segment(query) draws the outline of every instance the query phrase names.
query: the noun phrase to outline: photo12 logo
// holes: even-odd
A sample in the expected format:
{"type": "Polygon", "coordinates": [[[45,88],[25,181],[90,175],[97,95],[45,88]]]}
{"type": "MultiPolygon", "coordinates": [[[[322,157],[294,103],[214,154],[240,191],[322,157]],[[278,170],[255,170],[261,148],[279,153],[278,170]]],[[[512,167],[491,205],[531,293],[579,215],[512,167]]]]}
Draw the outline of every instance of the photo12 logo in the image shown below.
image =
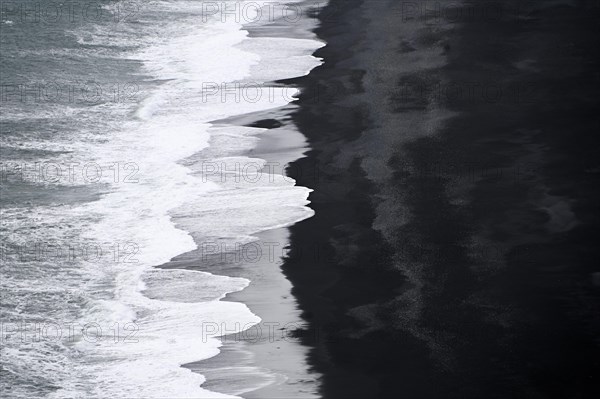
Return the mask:
{"type": "Polygon", "coordinates": [[[470,21],[497,21],[507,17],[518,17],[528,15],[536,6],[536,2],[532,1],[520,1],[516,2],[496,1],[448,1],[425,0],[421,1],[402,1],[395,4],[396,12],[401,14],[401,22],[422,21],[428,25],[432,25],[452,23],[458,23],[470,21]]]}
{"type": "Polygon", "coordinates": [[[93,105],[112,103],[120,104],[135,103],[139,101],[140,88],[138,83],[134,82],[122,82],[102,85],[96,82],[77,83],[63,82],[21,82],[19,83],[4,83],[0,85],[0,101],[6,103],[39,103],[93,105]]]}
{"type": "Polygon", "coordinates": [[[96,162],[36,162],[32,163],[22,162],[9,162],[0,162],[0,182],[27,182],[41,184],[83,184],[110,183],[114,184],[119,183],[139,183],[138,173],[139,171],[139,165],[134,162],[112,162],[100,164],[96,162]]]}
{"type": "Polygon", "coordinates": [[[299,92],[298,88],[288,87],[276,87],[271,84],[266,84],[258,82],[247,82],[243,83],[231,82],[202,82],[202,103],[233,103],[237,104],[242,103],[257,103],[260,101],[271,103],[289,103],[295,101],[299,92]]]}
{"type": "Polygon", "coordinates": [[[284,323],[277,321],[263,321],[259,323],[249,323],[243,324],[238,322],[230,323],[202,322],[201,333],[202,342],[207,342],[210,338],[219,337],[223,343],[228,342],[242,342],[263,343],[267,342],[271,343],[280,341],[295,342],[299,342],[299,335],[296,331],[300,331],[305,327],[305,323],[297,322],[290,322],[284,323]]]}
{"type": "Polygon", "coordinates": [[[293,257],[295,262],[302,261],[318,262],[323,261],[333,262],[337,260],[335,250],[328,243],[310,242],[300,246],[289,246],[287,242],[254,241],[252,242],[229,242],[214,240],[216,241],[204,241],[199,245],[200,257],[201,262],[205,265],[213,262],[218,263],[226,262],[232,264],[255,264],[259,263],[272,264],[281,264],[283,260],[293,257]]]}
{"type": "Polygon", "coordinates": [[[104,1],[43,1],[23,0],[21,1],[1,1],[0,6],[0,12],[3,21],[10,21],[11,25],[16,23],[27,24],[37,23],[44,24],[61,24],[85,22],[101,22],[122,23],[126,21],[133,21],[140,13],[143,7],[148,6],[144,2],[122,1],[111,4],[104,1]]]}
{"type": "Polygon", "coordinates": [[[33,262],[49,262],[62,264],[66,263],[79,262],[108,264],[111,263],[138,263],[136,256],[139,252],[139,246],[133,242],[107,242],[103,243],[89,242],[57,242],[33,242],[25,244],[12,245],[5,242],[0,242],[0,261],[5,262],[18,262],[22,263],[33,262]]]}
{"type": "Polygon", "coordinates": [[[2,321],[1,328],[0,342],[3,344],[20,344],[70,342],[68,343],[85,342],[95,344],[102,342],[116,344],[130,344],[139,342],[137,335],[139,331],[139,326],[134,322],[129,321],[123,322],[112,322],[105,325],[95,322],[84,323],[74,322],[56,322],[52,321],[38,322],[25,321],[9,322],[2,321]]]}
{"type": "Polygon", "coordinates": [[[219,21],[223,23],[229,22],[233,22],[246,24],[251,23],[264,23],[278,21],[282,21],[290,24],[297,23],[312,10],[319,8],[320,4],[316,2],[304,5],[282,2],[258,1],[206,1],[202,3],[202,22],[215,21],[219,21]]]}

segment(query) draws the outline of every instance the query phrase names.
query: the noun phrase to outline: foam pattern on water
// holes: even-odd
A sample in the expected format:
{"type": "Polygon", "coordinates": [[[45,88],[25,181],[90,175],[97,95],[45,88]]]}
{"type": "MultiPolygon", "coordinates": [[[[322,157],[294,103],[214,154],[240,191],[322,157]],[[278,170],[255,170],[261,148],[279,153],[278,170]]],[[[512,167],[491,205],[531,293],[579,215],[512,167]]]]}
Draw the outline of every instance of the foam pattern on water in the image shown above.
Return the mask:
{"type": "MultiPolygon", "coordinates": [[[[3,259],[1,285],[3,323],[40,323],[60,325],[64,332],[59,338],[25,342],[3,332],[1,373],[13,397],[226,397],[200,388],[205,377],[180,366],[217,355],[220,335],[249,328],[260,321],[244,304],[220,301],[226,294],[244,289],[250,281],[202,272],[154,268],[179,255],[193,250],[208,237],[250,242],[255,232],[288,225],[313,215],[306,200],[310,191],[281,174],[259,173],[257,180],[222,178],[202,172],[202,160],[227,165],[264,165],[265,160],[238,155],[254,146],[263,129],[213,126],[213,120],[285,106],[297,95],[297,90],[269,86],[270,96],[233,104],[219,95],[206,96],[206,83],[263,82],[303,75],[321,62],[310,54],[323,43],[304,39],[250,38],[240,23],[202,17],[202,1],[152,1],[143,7],[136,23],[116,25],[90,24],[66,28],[76,46],[43,50],[22,48],[22,55],[71,60],[76,65],[93,66],[97,75],[120,80],[113,63],[117,60],[130,75],[134,69],[141,93],[140,102],[102,101],[94,105],[56,102],[37,105],[34,113],[18,104],[8,104],[2,122],[8,128],[1,138],[2,151],[12,162],[49,161],[65,164],[93,163],[108,171],[114,161],[135,163],[135,182],[126,184],[110,175],[92,184],[78,180],[40,181],[31,176],[9,188],[37,194],[23,203],[2,207],[3,259]],[[81,254],[67,257],[62,254],[22,259],[11,250],[34,242],[54,243],[63,250],[69,246],[103,248],[103,255],[92,259],[81,254]],[[83,194],[78,201],[64,202],[55,192],[68,187],[85,187],[98,195],[83,194]],[[91,338],[80,326],[98,325],[102,332],[91,338]]],[[[40,76],[61,78],[65,73],[62,65],[49,64],[40,76]]]]}

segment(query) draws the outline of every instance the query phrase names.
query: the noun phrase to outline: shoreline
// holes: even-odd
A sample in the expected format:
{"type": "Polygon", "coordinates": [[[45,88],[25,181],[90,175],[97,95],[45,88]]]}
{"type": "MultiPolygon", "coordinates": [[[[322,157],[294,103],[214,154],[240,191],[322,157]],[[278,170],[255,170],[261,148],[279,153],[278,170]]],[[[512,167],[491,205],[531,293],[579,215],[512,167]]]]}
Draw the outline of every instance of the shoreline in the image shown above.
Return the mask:
{"type": "MultiPolygon", "coordinates": [[[[581,166],[570,163],[596,141],[585,134],[591,122],[579,121],[579,115],[593,112],[592,91],[577,84],[591,79],[595,58],[587,69],[561,78],[560,71],[537,51],[553,35],[546,21],[561,21],[561,46],[573,39],[582,49],[591,48],[594,41],[568,29],[577,22],[591,29],[587,10],[574,7],[570,18],[562,19],[562,5],[540,6],[528,11],[537,18],[506,16],[490,22],[474,19],[457,22],[438,20],[433,27],[426,18],[398,22],[399,5],[375,0],[330,1],[315,32],[326,45],[313,54],[325,61],[305,76],[274,82],[301,87],[299,99],[285,109],[235,117],[240,125],[271,128],[248,155],[275,161],[291,155],[297,145],[301,154],[285,172],[300,185],[312,189],[308,200],[316,215],[287,227],[256,234],[262,243],[289,239],[290,248],[280,265],[258,263],[267,276],[251,279],[255,285],[225,298],[245,303],[265,320],[301,320],[293,331],[294,343],[279,341],[257,344],[237,333],[222,348],[222,354],[189,367],[214,375],[204,386],[217,390],[228,382],[218,371],[251,352],[249,365],[294,374],[294,364],[277,362],[280,350],[308,361],[307,369],[319,378],[298,381],[310,387],[309,394],[332,398],[396,398],[400,386],[405,397],[432,398],[528,397],[551,398],[592,389],[588,376],[596,356],[579,362],[588,351],[599,353],[594,341],[593,300],[598,297],[593,238],[599,228],[592,201],[599,193],[592,183],[597,165],[589,153],[581,166]],[[507,93],[531,83],[550,81],[557,87],[573,85],[572,99],[579,108],[564,108],[553,90],[516,92],[533,96],[525,106],[521,98],[507,95],[493,101],[484,97],[452,98],[422,88],[447,87],[470,79],[487,87],[498,80],[507,93]],[[580,141],[565,147],[558,130],[542,116],[543,112],[566,115],[568,122],[560,125],[576,132],[580,141]],[[289,123],[296,125],[303,136],[291,144],[267,137],[289,123]],[[266,300],[279,297],[299,308],[285,315],[266,300]],[[263,292],[264,282],[277,280],[286,286],[263,292]],[[517,22],[531,29],[509,31],[517,22]],[[523,50],[538,60],[522,59],[523,50]],[[496,46],[480,45],[480,36],[496,46]],[[506,43],[494,43],[494,37],[505,37],[506,43]],[[544,96],[550,100],[537,110],[544,96]],[[555,247],[572,257],[560,256],[555,247]]],[[[247,397],[304,397],[297,385],[283,379],[243,394],[247,397]]],[[[578,62],[576,56],[565,52],[560,60],[567,66],[578,62]]],[[[240,269],[217,274],[244,276],[240,269]]]]}
{"type": "Polygon", "coordinates": [[[598,213],[593,204],[600,197],[595,182],[599,163],[590,156],[598,145],[589,116],[598,111],[592,96],[598,59],[591,54],[597,40],[592,28],[599,9],[587,4],[505,4],[522,14],[507,13],[494,18],[465,17],[457,23],[425,15],[405,19],[400,3],[372,0],[331,1],[316,32],[327,45],[314,53],[325,60],[306,77],[282,81],[304,87],[293,118],[312,149],[289,170],[299,184],[315,189],[309,197],[315,216],[290,227],[292,249],[321,245],[325,256],[314,261],[292,251],[283,266],[308,324],[306,335],[320,334],[310,353],[310,364],[323,375],[321,394],[328,398],[392,398],[400,392],[408,398],[565,397],[595,391],[591,376],[599,351],[594,336],[600,329],[594,318],[598,294],[597,250],[593,241],[598,231],[598,213]],[[471,95],[465,82],[474,82],[485,88],[501,88],[503,96],[471,95]],[[464,95],[436,94],[432,88],[456,88],[457,83],[464,95]],[[570,106],[560,100],[567,94],[570,106]],[[298,173],[316,169],[319,173],[298,173]]]}
{"type": "MultiPolygon", "coordinates": [[[[227,294],[221,301],[242,303],[263,321],[239,333],[222,335],[220,353],[214,357],[186,364],[181,366],[205,376],[206,380],[202,385],[202,389],[225,394],[240,395],[248,399],[257,398],[305,398],[318,397],[319,375],[312,370],[306,362],[308,348],[297,335],[297,331],[302,331],[306,323],[301,318],[295,298],[291,293],[292,287],[280,269],[289,244],[289,224],[284,227],[275,227],[252,234],[256,240],[235,249],[206,257],[200,248],[177,257],[160,267],[203,271],[230,277],[240,277],[250,280],[249,286],[240,291],[227,294]]],[[[239,152],[235,156],[264,159],[267,163],[260,172],[264,176],[286,176],[285,169],[290,162],[303,157],[308,148],[305,137],[296,130],[290,115],[298,108],[293,102],[284,106],[211,121],[212,127],[217,129],[237,126],[266,129],[253,135],[256,141],[250,149],[239,152]]],[[[268,24],[246,24],[243,29],[248,30],[248,38],[274,38],[315,39],[311,29],[314,23],[311,17],[296,24],[275,20],[268,24]]],[[[279,83],[265,81],[265,85],[281,87],[279,83]]],[[[313,5],[308,2],[300,2],[301,6],[313,5]]],[[[193,156],[194,160],[202,157],[201,153],[193,156]]]]}
{"type": "MultiPolygon", "coordinates": [[[[257,240],[237,250],[221,254],[221,260],[210,260],[210,267],[201,269],[219,275],[225,275],[229,277],[241,277],[250,280],[250,285],[241,291],[230,293],[221,301],[241,302],[262,319],[261,323],[240,333],[223,335],[221,339],[223,345],[217,356],[182,366],[204,375],[207,379],[202,387],[211,391],[240,394],[245,398],[304,398],[317,397],[319,376],[309,370],[308,364],[298,367],[307,360],[308,350],[294,334],[296,330],[302,330],[305,324],[301,317],[294,297],[291,292],[292,287],[280,269],[289,244],[289,227],[278,227],[252,234],[257,240]],[[245,385],[246,392],[236,393],[230,390],[240,388],[245,385]],[[263,381],[255,386],[247,385],[255,380],[263,381]]],[[[302,135],[284,122],[281,126],[269,130],[261,134],[256,146],[244,155],[263,158],[272,165],[286,165],[293,159],[299,159],[307,148],[302,135]]],[[[258,121],[271,120],[283,121],[289,113],[287,106],[282,109],[274,109],[227,119],[227,124],[240,125],[254,124],[258,121]]],[[[192,264],[174,267],[194,269],[193,264],[202,256],[199,250],[185,254],[192,264]]],[[[268,169],[261,173],[269,173],[268,169]]]]}
{"type": "MultiPolygon", "coordinates": [[[[220,301],[242,303],[263,320],[260,323],[241,332],[221,336],[220,353],[213,357],[186,364],[181,366],[205,376],[206,380],[202,385],[203,389],[224,394],[241,395],[245,398],[305,398],[318,397],[319,375],[313,372],[307,363],[308,349],[296,335],[296,331],[302,331],[306,323],[302,320],[295,298],[291,293],[292,287],[280,269],[289,246],[289,226],[272,228],[252,234],[255,240],[238,248],[207,256],[200,247],[195,250],[178,256],[159,268],[196,270],[229,277],[240,277],[250,280],[249,286],[240,291],[229,293],[220,301]]],[[[233,117],[213,122],[213,127],[237,126],[264,127],[257,125],[277,119],[278,124],[257,135],[258,140],[253,147],[239,155],[266,160],[269,166],[260,171],[264,176],[274,172],[275,176],[283,174],[284,166],[296,159],[301,158],[307,149],[305,137],[297,131],[289,119],[292,103],[287,106],[233,117]]]]}

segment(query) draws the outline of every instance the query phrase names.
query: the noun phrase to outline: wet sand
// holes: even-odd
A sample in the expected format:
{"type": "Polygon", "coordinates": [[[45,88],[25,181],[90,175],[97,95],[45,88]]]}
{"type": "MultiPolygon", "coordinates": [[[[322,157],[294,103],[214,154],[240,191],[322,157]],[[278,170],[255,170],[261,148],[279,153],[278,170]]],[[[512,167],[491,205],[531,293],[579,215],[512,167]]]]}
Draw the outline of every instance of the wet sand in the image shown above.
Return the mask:
{"type": "MultiPolygon", "coordinates": [[[[222,344],[219,355],[209,359],[184,365],[206,377],[203,388],[217,392],[252,398],[306,398],[319,397],[320,375],[313,370],[307,361],[308,348],[300,337],[305,329],[306,322],[301,318],[295,297],[291,294],[292,286],[281,270],[281,265],[289,250],[289,231],[286,226],[253,234],[257,241],[225,253],[207,256],[199,249],[177,257],[163,267],[183,268],[210,272],[214,274],[245,278],[251,281],[250,285],[240,292],[228,294],[224,300],[244,303],[251,311],[262,319],[261,323],[242,332],[221,337],[222,344]]],[[[295,104],[286,106],[211,122],[214,127],[233,126],[245,126],[266,129],[255,136],[259,139],[252,149],[238,155],[267,160],[267,164],[261,173],[286,176],[286,170],[289,163],[302,157],[307,150],[306,136],[299,133],[290,116],[298,109],[295,104]]],[[[306,39],[315,39],[311,30],[315,25],[314,20],[304,17],[296,22],[274,20],[269,24],[249,24],[245,26],[251,37],[286,37],[306,39]]],[[[300,4],[304,13],[311,8],[313,3],[300,4]]],[[[266,85],[281,86],[277,82],[266,85]]],[[[202,158],[202,153],[195,156],[202,158]]]]}
{"type": "MultiPolygon", "coordinates": [[[[228,294],[224,300],[244,303],[251,311],[262,319],[261,323],[240,333],[226,335],[222,337],[221,353],[215,357],[184,365],[206,377],[203,388],[224,394],[241,395],[246,398],[305,398],[318,397],[320,375],[312,371],[307,363],[308,349],[298,336],[298,331],[303,331],[306,323],[301,317],[295,298],[291,293],[292,286],[281,271],[281,265],[289,250],[289,231],[286,226],[252,234],[257,239],[251,243],[217,254],[203,252],[201,242],[198,249],[177,257],[162,267],[198,270],[231,277],[242,277],[250,280],[250,285],[240,292],[228,294]]],[[[287,163],[302,156],[306,149],[306,140],[289,121],[290,106],[215,122],[215,126],[236,125],[250,125],[267,128],[264,121],[281,121],[277,124],[267,123],[271,128],[259,134],[259,140],[253,149],[245,153],[246,156],[263,158],[271,165],[262,172],[284,174],[287,163]]]]}
{"type": "MultiPolygon", "coordinates": [[[[262,319],[261,323],[241,333],[222,336],[223,345],[219,356],[186,366],[206,376],[207,380],[203,387],[217,392],[239,394],[246,398],[303,398],[318,397],[319,374],[311,371],[307,361],[308,349],[297,336],[297,330],[303,330],[306,323],[301,317],[295,298],[291,293],[292,286],[281,271],[281,265],[289,250],[289,231],[287,226],[254,234],[257,240],[233,252],[225,254],[220,258],[204,264],[204,268],[212,273],[249,279],[251,284],[242,291],[226,295],[225,300],[245,303],[252,312],[262,319]]],[[[306,149],[304,137],[285,119],[291,110],[286,107],[261,113],[247,115],[219,122],[238,125],[266,126],[261,121],[279,120],[281,125],[266,124],[274,128],[262,134],[256,146],[245,155],[265,159],[271,166],[262,173],[285,173],[285,165],[302,156],[306,149]]]]}
{"type": "MultiPolygon", "coordinates": [[[[598,125],[598,35],[595,28],[600,12],[591,2],[501,2],[494,12],[467,5],[456,18],[407,7],[407,3],[382,0],[333,0],[321,13],[317,36],[328,44],[314,54],[326,62],[305,77],[278,82],[304,88],[299,101],[287,110],[243,117],[235,123],[284,131],[293,122],[304,136],[264,135],[252,154],[284,164],[306,150],[305,156],[292,163],[286,172],[301,185],[313,189],[309,199],[316,215],[290,227],[259,234],[259,244],[291,242],[281,264],[264,257],[251,268],[229,262],[215,262],[209,272],[252,279],[250,287],[226,299],[244,302],[265,321],[295,326],[282,330],[288,337],[253,343],[255,335],[226,337],[220,356],[189,366],[208,376],[205,388],[232,393],[253,382],[257,388],[244,397],[307,397],[316,393],[324,398],[584,398],[597,396],[600,271],[597,267],[599,146],[596,132],[598,125]],[[264,377],[278,373],[275,384],[264,377]],[[234,363],[248,368],[228,369],[234,363]]],[[[441,1],[439,7],[455,7],[457,2],[441,1]]]]}

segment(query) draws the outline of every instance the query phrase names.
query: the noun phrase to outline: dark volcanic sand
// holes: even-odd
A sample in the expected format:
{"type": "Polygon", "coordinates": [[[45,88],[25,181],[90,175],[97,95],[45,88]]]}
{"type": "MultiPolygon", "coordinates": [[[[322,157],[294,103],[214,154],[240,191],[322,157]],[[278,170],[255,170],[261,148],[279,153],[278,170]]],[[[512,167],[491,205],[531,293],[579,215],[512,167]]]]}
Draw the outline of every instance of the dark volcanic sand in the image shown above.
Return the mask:
{"type": "Polygon", "coordinates": [[[309,361],[322,376],[322,394],[327,398],[598,398],[598,294],[600,287],[597,246],[600,160],[598,129],[598,8],[593,1],[498,2],[493,9],[474,6],[451,13],[457,2],[426,2],[441,7],[442,16],[407,8],[407,2],[376,0],[333,0],[320,16],[322,23],[316,33],[328,44],[314,55],[325,59],[325,64],[293,83],[305,87],[294,120],[313,149],[288,170],[300,185],[315,189],[310,198],[316,216],[291,227],[292,253],[282,266],[309,326],[305,340],[312,348],[309,361]]]}

